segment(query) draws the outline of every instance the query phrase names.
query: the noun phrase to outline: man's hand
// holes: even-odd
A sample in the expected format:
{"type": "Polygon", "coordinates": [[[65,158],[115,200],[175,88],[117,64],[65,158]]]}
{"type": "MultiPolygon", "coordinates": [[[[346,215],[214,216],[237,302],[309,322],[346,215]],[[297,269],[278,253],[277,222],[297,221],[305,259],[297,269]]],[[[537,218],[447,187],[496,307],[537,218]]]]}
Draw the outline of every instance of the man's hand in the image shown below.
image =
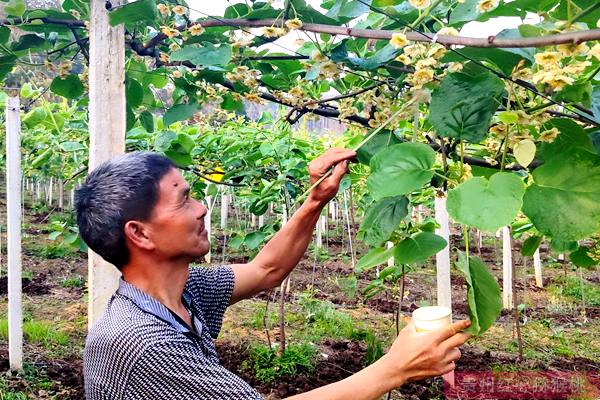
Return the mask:
{"type": "Polygon", "coordinates": [[[453,370],[456,362],[462,354],[458,348],[472,335],[460,332],[470,325],[470,321],[464,320],[453,323],[443,329],[427,332],[416,332],[412,320],[400,333],[388,353],[384,356],[388,364],[401,383],[442,375],[453,370]]]}
{"type": "Polygon", "coordinates": [[[310,176],[311,185],[313,184],[329,171],[333,166],[333,172],[316,187],[310,193],[309,198],[321,203],[326,203],[332,199],[336,194],[339,188],[340,181],[348,171],[348,161],[356,157],[356,152],[352,150],[341,148],[333,148],[328,150],[323,154],[309,163],[308,168],[310,176]]]}

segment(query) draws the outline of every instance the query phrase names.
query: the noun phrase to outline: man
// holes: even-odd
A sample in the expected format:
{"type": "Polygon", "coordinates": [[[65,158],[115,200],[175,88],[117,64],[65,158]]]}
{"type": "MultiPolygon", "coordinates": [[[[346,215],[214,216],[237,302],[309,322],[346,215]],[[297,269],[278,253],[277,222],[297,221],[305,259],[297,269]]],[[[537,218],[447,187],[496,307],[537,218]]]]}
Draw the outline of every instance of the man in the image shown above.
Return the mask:
{"type": "MultiPolygon", "coordinates": [[[[203,204],[190,196],[190,188],[177,168],[164,156],[147,152],[131,153],[114,159],[93,170],[76,194],[77,221],[82,238],[96,252],[123,272],[119,287],[110,301],[105,313],[89,332],[84,353],[85,392],[87,400],[260,399],[260,395],[243,380],[220,365],[213,341],[218,335],[226,306],[270,288],[277,287],[296,265],[305,252],[322,209],[335,195],[354,151],[333,148],[309,164],[310,181],[315,182],[333,166],[333,173],[313,190],[305,202],[250,263],[212,268],[189,268],[189,262],[208,253],[209,245],[204,220],[207,210],[203,204]]],[[[417,334],[411,324],[402,331],[387,355],[350,378],[292,397],[297,400],[312,399],[377,399],[384,393],[408,381],[442,374],[454,370],[454,361],[461,357],[458,348],[469,336],[460,331],[468,326],[468,321],[461,321],[442,331],[417,334]]]]}

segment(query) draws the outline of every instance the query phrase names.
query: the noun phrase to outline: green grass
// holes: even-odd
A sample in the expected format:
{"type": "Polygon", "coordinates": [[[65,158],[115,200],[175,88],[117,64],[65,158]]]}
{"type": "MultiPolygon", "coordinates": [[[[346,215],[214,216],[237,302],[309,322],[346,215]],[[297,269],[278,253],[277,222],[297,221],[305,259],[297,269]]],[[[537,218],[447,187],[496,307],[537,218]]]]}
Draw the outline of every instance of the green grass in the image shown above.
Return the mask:
{"type": "Polygon", "coordinates": [[[83,287],[84,281],[82,276],[78,274],[75,274],[75,275],[61,279],[60,283],[61,287],[66,288],[79,288],[83,287]]]}
{"type": "Polygon", "coordinates": [[[306,291],[299,295],[299,303],[305,315],[305,322],[307,326],[306,333],[306,338],[311,340],[316,341],[324,337],[335,338],[355,339],[362,338],[364,334],[363,330],[355,328],[356,323],[351,316],[335,309],[335,307],[331,302],[319,300],[314,297],[312,292],[306,291]]]}
{"type": "Polygon", "coordinates": [[[33,343],[40,344],[46,347],[61,346],[66,346],[69,342],[69,336],[56,328],[55,324],[47,321],[41,321],[29,320],[24,323],[23,328],[25,339],[33,343]]]}
{"type": "Polygon", "coordinates": [[[257,379],[264,383],[272,382],[284,376],[295,376],[302,372],[311,372],[314,368],[313,360],[317,350],[312,345],[305,343],[301,344],[289,343],[282,355],[277,355],[277,349],[271,349],[267,346],[263,345],[254,346],[251,350],[250,357],[246,366],[252,368],[257,379]]]}
{"type": "Polygon", "coordinates": [[[578,277],[568,276],[566,277],[562,276],[557,278],[557,281],[548,287],[549,294],[563,296],[581,303],[584,302],[586,306],[600,306],[600,285],[594,284],[584,279],[582,280],[578,277]]]}

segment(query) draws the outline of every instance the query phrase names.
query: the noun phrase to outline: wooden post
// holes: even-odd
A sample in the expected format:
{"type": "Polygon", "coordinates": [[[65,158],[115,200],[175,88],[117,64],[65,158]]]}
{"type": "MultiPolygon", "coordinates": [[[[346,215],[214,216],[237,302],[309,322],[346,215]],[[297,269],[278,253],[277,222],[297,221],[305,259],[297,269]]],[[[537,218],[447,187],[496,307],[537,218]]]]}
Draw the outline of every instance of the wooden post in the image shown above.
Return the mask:
{"type": "Polygon", "coordinates": [[[265,217],[264,219],[264,214],[258,217],[258,227],[260,228],[265,225],[264,224],[265,222],[264,223],[265,217]]]}
{"type": "Polygon", "coordinates": [[[446,247],[436,254],[437,284],[437,304],[452,309],[451,284],[451,279],[450,270],[451,266],[450,261],[449,216],[446,207],[446,195],[444,192],[440,198],[436,193],[434,200],[435,219],[441,228],[436,229],[436,234],[444,238],[448,244],[446,247]]]}
{"type": "Polygon", "coordinates": [[[48,190],[48,206],[51,206],[53,202],[53,177],[50,177],[49,181],[48,190]]]}
{"type": "Polygon", "coordinates": [[[60,179],[58,179],[58,207],[61,212],[64,208],[64,182],[62,178],[60,179]]]}
{"type": "Polygon", "coordinates": [[[7,200],[7,249],[8,283],[8,332],[9,354],[9,365],[12,370],[21,370],[23,354],[22,306],[21,235],[21,193],[20,118],[20,102],[18,97],[7,97],[6,102],[6,178],[7,200]]]}
{"type": "Polygon", "coordinates": [[[502,228],[503,248],[503,307],[506,309],[512,309],[514,305],[513,301],[512,280],[513,282],[512,263],[513,263],[512,256],[512,250],[510,230],[507,226],[502,228]]]}
{"type": "Polygon", "coordinates": [[[535,278],[536,282],[536,286],[543,288],[543,273],[541,259],[539,249],[539,247],[534,254],[533,259],[535,278]]]}
{"type": "MultiPolygon", "coordinates": [[[[89,51],[90,55],[89,72],[89,124],[90,136],[89,167],[90,171],[109,159],[125,151],[126,116],[125,105],[125,50],[124,25],[110,27],[108,19],[108,11],[104,0],[90,0],[90,32],[89,51]]],[[[90,250],[88,258],[88,285],[89,289],[88,328],[101,317],[110,298],[118,286],[119,271],[90,250]]],[[[112,0],[113,7],[123,4],[123,0],[112,0]]]]}
{"type": "Polygon", "coordinates": [[[347,191],[343,191],[344,203],[344,217],[346,220],[346,226],[348,235],[350,252],[351,254],[351,262],[352,270],[354,270],[356,261],[353,243],[352,236],[352,232],[350,223],[350,219],[348,201],[347,191]]]}

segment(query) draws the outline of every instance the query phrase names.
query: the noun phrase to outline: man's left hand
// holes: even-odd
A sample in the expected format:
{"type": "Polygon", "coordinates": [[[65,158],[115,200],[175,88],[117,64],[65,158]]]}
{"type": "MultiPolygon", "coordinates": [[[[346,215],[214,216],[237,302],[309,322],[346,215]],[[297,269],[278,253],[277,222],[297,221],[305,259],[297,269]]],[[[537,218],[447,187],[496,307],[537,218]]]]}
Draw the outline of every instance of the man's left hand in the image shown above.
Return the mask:
{"type": "Polygon", "coordinates": [[[308,168],[310,176],[311,185],[313,184],[329,171],[333,166],[333,172],[316,187],[310,192],[309,199],[324,203],[330,201],[336,194],[339,188],[340,181],[348,171],[348,164],[350,160],[354,159],[356,155],[355,151],[343,148],[332,148],[309,163],[308,168]]]}

